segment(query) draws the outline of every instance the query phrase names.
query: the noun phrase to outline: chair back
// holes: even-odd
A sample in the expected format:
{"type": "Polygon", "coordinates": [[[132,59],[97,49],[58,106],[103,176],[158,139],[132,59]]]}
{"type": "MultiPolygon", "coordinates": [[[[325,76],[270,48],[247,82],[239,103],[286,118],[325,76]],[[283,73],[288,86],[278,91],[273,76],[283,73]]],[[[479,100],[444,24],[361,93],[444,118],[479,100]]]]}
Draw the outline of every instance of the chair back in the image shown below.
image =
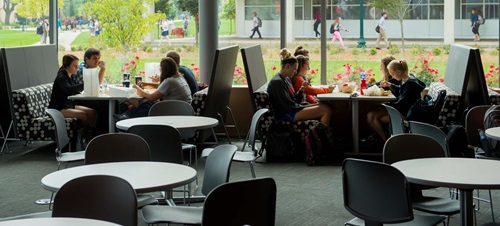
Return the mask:
{"type": "Polygon", "coordinates": [[[353,215],[365,221],[365,225],[377,225],[406,222],[413,220],[413,215],[409,192],[409,186],[405,176],[397,169],[389,165],[382,163],[365,160],[355,159],[347,159],[343,162],[342,171],[342,175],[344,204],[345,208],[353,215]]]}
{"type": "Polygon", "coordinates": [[[131,161],[150,161],[150,149],[148,143],[142,138],[134,134],[124,133],[110,133],[100,135],[92,139],[88,144],[85,155],[85,165],[103,163],[131,161]]]}
{"type": "Polygon", "coordinates": [[[261,178],[227,183],[219,186],[209,193],[204,204],[202,220],[202,225],[255,225],[270,226],[275,225],[276,199],[277,190],[275,181],[271,178],[261,178]]]}
{"type": "Polygon", "coordinates": [[[403,115],[395,108],[386,104],[382,104],[387,110],[389,115],[391,128],[391,136],[403,133],[407,133],[407,129],[403,115]]]}
{"type": "Polygon", "coordinates": [[[263,58],[262,50],[260,45],[254,45],[240,49],[245,70],[245,72],[250,96],[252,105],[254,112],[258,110],[255,102],[253,98],[255,91],[264,85],[267,81],[265,66],[263,58]]]}
{"type": "Polygon", "coordinates": [[[135,191],[128,182],[121,178],[105,175],[94,175],[76,178],[68,182],[61,187],[55,196],[53,206],[52,217],[66,217],[87,218],[112,222],[121,225],[132,226],[137,225],[137,200],[135,191]]]}
{"type": "Polygon", "coordinates": [[[442,147],[440,143],[433,138],[426,135],[414,134],[400,134],[391,137],[387,140],[384,146],[383,151],[383,162],[388,164],[392,164],[396,162],[406,160],[420,158],[445,157],[446,155],[445,151],[442,147]]]}
{"type": "Polygon", "coordinates": [[[484,124],[484,118],[486,111],[492,106],[490,105],[482,105],[480,106],[476,106],[470,109],[466,115],[465,126],[465,128],[468,140],[468,144],[475,147],[481,147],[481,143],[478,131],[478,129],[482,129],[483,130],[485,129],[484,124]]]}
{"type": "Polygon", "coordinates": [[[207,195],[216,187],[229,181],[231,162],[232,164],[232,159],[235,154],[237,147],[233,145],[226,144],[217,146],[208,156],[206,160],[202,189],[202,194],[207,195]]]}
{"type": "MultiPolygon", "coordinates": [[[[150,108],[149,112],[149,116],[174,116],[178,115],[185,116],[194,116],[195,112],[192,106],[188,103],[184,101],[176,100],[165,100],[156,103],[150,108]]],[[[191,138],[195,136],[195,129],[190,131],[181,131],[181,135],[183,139],[191,138]]]]}
{"type": "MultiPolygon", "coordinates": [[[[251,121],[250,127],[248,133],[248,142],[251,147],[252,147],[252,151],[254,152],[254,155],[256,155],[258,150],[255,147],[256,135],[258,124],[259,126],[260,119],[262,116],[264,114],[269,111],[267,108],[263,108],[254,113],[254,114],[251,121]]],[[[243,145],[241,151],[244,151],[246,145],[243,145]]]]}
{"type": "Polygon", "coordinates": [[[410,133],[417,134],[425,135],[430,137],[434,139],[439,142],[445,152],[447,158],[448,156],[449,158],[450,154],[448,144],[447,136],[442,130],[435,126],[430,124],[414,121],[408,121],[410,133]]]}
{"type": "Polygon", "coordinates": [[[182,143],[181,139],[181,135],[178,130],[173,127],[166,125],[138,125],[130,127],[127,131],[128,133],[135,134],[141,137],[149,144],[152,162],[153,161],[175,163],[183,163],[182,143]]]}
{"type": "Polygon", "coordinates": [[[64,117],[60,111],[55,109],[46,109],[46,112],[52,120],[55,126],[55,134],[57,147],[56,152],[57,157],[61,157],[62,149],[66,147],[69,143],[69,139],[66,127],[66,123],[64,117]]]}

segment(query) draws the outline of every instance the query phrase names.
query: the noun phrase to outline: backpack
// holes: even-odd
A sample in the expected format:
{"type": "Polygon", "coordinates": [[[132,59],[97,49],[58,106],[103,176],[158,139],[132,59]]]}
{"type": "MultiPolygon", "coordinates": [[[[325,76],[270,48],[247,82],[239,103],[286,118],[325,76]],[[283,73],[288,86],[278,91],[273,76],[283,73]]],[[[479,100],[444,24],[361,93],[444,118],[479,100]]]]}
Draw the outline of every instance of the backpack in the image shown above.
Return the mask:
{"type": "Polygon", "coordinates": [[[306,153],[306,164],[309,166],[318,165],[322,165],[334,162],[336,160],[341,160],[335,156],[334,147],[334,141],[332,133],[330,129],[322,123],[318,123],[312,128],[309,131],[305,137],[306,153]]]}
{"type": "Polygon", "coordinates": [[[41,23],[37,26],[36,30],[36,34],[38,35],[42,35],[43,33],[43,23],[41,23]]]}
{"type": "Polygon", "coordinates": [[[277,123],[272,124],[266,137],[264,143],[264,147],[266,154],[266,162],[288,162],[296,160],[298,145],[294,142],[301,139],[294,138],[293,130],[291,126],[287,124],[277,123]]]}
{"type": "Polygon", "coordinates": [[[458,157],[473,158],[475,157],[474,150],[468,148],[468,140],[466,132],[464,127],[460,125],[452,125],[446,126],[442,129],[445,133],[447,138],[449,153],[449,157],[458,157]]]}
{"type": "Polygon", "coordinates": [[[333,34],[334,32],[334,23],[332,23],[330,29],[330,33],[333,34]]]}
{"type": "MultiPolygon", "coordinates": [[[[484,134],[484,131],[480,130],[477,132],[479,132],[481,143],[482,148],[485,152],[486,156],[490,157],[494,156],[495,157],[499,157],[500,155],[500,145],[498,145],[496,140],[487,138],[484,134]]],[[[493,105],[485,112],[484,119],[484,126],[485,130],[491,128],[500,126],[500,105],[493,105]]]]}
{"type": "Polygon", "coordinates": [[[482,15],[478,15],[478,23],[480,24],[484,24],[485,23],[485,19],[484,18],[482,15]]]}
{"type": "Polygon", "coordinates": [[[378,24],[375,29],[375,30],[378,34],[380,31],[380,27],[378,24]]]}
{"type": "Polygon", "coordinates": [[[416,121],[431,124],[435,124],[439,117],[440,112],[443,107],[446,95],[446,90],[442,90],[438,92],[438,95],[435,101],[433,101],[431,96],[425,94],[424,98],[420,99],[410,107],[406,117],[407,120],[416,121]]]}
{"type": "Polygon", "coordinates": [[[259,16],[258,18],[257,16],[258,23],[258,27],[262,27],[262,21],[259,16]]]}
{"type": "Polygon", "coordinates": [[[496,127],[500,126],[500,105],[493,105],[485,112],[484,119],[484,125],[485,129],[496,127]]]}

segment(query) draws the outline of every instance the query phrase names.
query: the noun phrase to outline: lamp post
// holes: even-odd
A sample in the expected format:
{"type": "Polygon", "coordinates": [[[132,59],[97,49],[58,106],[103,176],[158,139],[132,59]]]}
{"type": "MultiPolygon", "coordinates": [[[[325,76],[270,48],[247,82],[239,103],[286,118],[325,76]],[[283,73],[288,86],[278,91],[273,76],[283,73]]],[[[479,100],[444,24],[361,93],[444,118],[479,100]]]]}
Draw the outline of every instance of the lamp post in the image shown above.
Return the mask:
{"type": "Polygon", "coordinates": [[[364,39],[364,1],[362,0],[360,0],[360,35],[357,48],[362,48],[366,47],[366,43],[364,39]]]}

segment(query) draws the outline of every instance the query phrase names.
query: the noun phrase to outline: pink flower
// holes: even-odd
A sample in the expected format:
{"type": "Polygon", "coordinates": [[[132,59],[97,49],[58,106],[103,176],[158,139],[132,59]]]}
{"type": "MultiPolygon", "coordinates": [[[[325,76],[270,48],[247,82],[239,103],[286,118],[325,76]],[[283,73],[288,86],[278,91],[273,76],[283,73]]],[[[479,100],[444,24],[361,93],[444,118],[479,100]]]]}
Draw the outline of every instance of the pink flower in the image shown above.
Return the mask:
{"type": "Polygon", "coordinates": [[[427,64],[428,62],[428,60],[424,60],[424,62],[422,63],[427,64]]]}
{"type": "Polygon", "coordinates": [[[440,82],[444,82],[444,78],[440,78],[439,80],[440,82]]]}
{"type": "Polygon", "coordinates": [[[235,67],[238,67],[238,64],[235,64],[235,67]]]}
{"type": "Polygon", "coordinates": [[[123,73],[126,71],[123,69],[120,71],[123,73]]]}
{"type": "Polygon", "coordinates": [[[129,63],[125,63],[124,66],[127,66],[125,67],[129,66],[129,63]]]}
{"type": "Polygon", "coordinates": [[[273,66],[272,69],[274,72],[276,70],[276,66],[273,66]]]}
{"type": "Polygon", "coordinates": [[[316,70],[315,68],[315,71],[319,71],[318,67],[316,70]]]}
{"type": "Polygon", "coordinates": [[[130,63],[133,65],[137,64],[136,63],[136,61],[132,60],[130,63]]]}
{"type": "Polygon", "coordinates": [[[497,67],[494,69],[498,71],[499,69],[499,67],[497,67]]]}

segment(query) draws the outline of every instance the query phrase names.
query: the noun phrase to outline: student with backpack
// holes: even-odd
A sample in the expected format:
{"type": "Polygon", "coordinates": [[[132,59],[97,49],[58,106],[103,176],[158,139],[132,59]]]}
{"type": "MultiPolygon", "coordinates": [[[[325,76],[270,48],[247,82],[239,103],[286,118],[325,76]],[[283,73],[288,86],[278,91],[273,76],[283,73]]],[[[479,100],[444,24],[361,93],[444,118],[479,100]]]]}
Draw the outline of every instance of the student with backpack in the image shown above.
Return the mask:
{"type": "Polygon", "coordinates": [[[338,39],[341,45],[344,49],[348,49],[347,48],[344,44],[343,40],[340,33],[340,30],[345,30],[343,31],[349,32],[349,31],[341,26],[340,23],[342,20],[342,18],[341,17],[337,17],[331,26],[331,32],[333,29],[333,37],[331,43],[332,45],[336,39],[338,39]]]}
{"type": "Polygon", "coordinates": [[[479,18],[480,16],[478,10],[477,11],[474,7],[471,11],[471,25],[473,34],[475,34],[475,38],[474,41],[478,41],[480,40],[479,29],[480,23],[479,18]]]}
{"type": "Polygon", "coordinates": [[[261,34],[259,30],[260,29],[258,28],[262,26],[262,22],[259,17],[258,17],[256,12],[254,10],[253,15],[253,27],[252,32],[253,30],[252,36],[251,34],[250,38],[253,38],[254,34],[257,32],[259,36],[259,39],[262,39],[261,34]]]}

